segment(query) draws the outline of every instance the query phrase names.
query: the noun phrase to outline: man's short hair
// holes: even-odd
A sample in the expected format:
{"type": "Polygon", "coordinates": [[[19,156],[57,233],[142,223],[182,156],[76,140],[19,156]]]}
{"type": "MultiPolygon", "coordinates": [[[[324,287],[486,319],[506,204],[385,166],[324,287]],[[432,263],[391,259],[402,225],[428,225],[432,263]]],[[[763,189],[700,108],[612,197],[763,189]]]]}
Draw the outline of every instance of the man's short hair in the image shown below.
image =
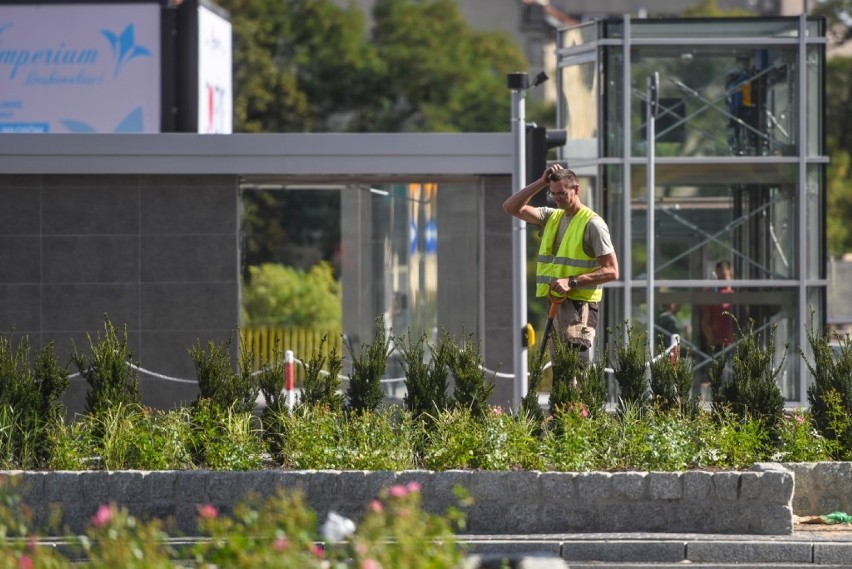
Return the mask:
{"type": "MultiPolygon", "coordinates": [[[[579,185],[579,181],[577,176],[573,170],[567,169],[561,169],[554,172],[549,176],[549,181],[567,181],[569,185],[579,185]]],[[[565,185],[563,182],[563,186],[565,185]]]]}

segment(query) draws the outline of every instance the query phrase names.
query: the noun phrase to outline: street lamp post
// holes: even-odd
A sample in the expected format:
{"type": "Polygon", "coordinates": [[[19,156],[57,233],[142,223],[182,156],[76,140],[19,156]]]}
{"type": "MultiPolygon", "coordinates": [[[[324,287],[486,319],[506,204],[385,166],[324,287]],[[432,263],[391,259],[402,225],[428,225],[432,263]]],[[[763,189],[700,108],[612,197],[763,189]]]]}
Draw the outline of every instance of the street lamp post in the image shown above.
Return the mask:
{"type": "MultiPolygon", "coordinates": [[[[523,337],[523,332],[527,319],[526,262],[526,232],[525,221],[513,216],[512,223],[512,252],[513,327],[514,379],[512,405],[517,411],[527,391],[527,378],[528,372],[527,351],[523,337]]],[[[527,73],[508,73],[507,84],[511,92],[511,127],[514,144],[514,162],[512,174],[513,192],[524,187],[526,178],[526,135],[525,112],[525,92],[529,85],[527,73]]]]}

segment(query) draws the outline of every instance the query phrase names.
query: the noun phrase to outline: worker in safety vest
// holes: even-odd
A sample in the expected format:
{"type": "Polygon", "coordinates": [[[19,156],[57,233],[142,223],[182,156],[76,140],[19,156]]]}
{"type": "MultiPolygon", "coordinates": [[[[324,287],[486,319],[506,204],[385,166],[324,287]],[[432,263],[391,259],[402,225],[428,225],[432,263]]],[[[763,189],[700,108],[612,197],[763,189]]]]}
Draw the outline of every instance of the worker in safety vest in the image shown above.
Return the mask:
{"type": "Polygon", "coordinates": [[[559,306],[555,320],[566,342],[575,345],[583,352],[582,358],[588,362],[596,328],[603,283],[619,279],[618,262],[606,222],[589,208],[583,205],[580,199],[580,185],[576,174],[557,163],[545,169],[541,177],[508,198],[502,206],[506,212],[525,221],[543,228],[536,272],[536,296],[566,298],[559,306]],[[546,187],[551,201],[556,207],[535,207],[528,204],[531,198],[546,187]]]}

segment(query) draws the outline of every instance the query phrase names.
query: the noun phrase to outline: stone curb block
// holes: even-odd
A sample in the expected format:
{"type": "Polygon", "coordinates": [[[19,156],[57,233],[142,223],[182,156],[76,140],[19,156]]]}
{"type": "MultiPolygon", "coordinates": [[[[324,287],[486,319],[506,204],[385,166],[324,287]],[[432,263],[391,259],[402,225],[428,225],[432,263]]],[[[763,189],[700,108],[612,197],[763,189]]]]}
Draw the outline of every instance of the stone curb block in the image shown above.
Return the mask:
{"type": "Polygon", "coordinates": [[[644,541],[638,540],[627,542],[604,542],[593,543],[585,541],[563,541],[562,546],[562,556],[569,564],[573,561],[623,562],[643,562],[676,563],[684,561],[686,543],[677,541],[665,542],[644,541]]]}
{"type": "Polygon", "coordinates": [[[690,562],[705,563],[723,562],[724,563],[813,563],[813,546],[809,543],[766,543],[757,543],[726,541],[715,541],[711,542],[700,542],[688,543],[686,549],[686,560],[690,562]]]}

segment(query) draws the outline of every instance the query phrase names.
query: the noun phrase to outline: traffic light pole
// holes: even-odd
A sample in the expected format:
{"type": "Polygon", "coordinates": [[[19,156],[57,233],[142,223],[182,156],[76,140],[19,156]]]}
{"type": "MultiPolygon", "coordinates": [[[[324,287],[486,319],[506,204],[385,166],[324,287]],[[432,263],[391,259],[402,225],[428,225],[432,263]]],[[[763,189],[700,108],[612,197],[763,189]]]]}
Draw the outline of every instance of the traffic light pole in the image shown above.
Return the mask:
{"type": "Polygon", "coordinates": [[[648,78],[647,123],[647,213],[647,271],[647,323],[648,344],[651,358],[653,358],[655,349],[655,285],[654,281],[655,263],[655,151],[656,126],[655,121],[658,109],[659,93],[659,74],[656,72],[648,78]]]}
{"type": "MultiPolygon", "coordinates": [[[[516,410],[520,409],[521,402],[527,392],[528,382],[528,357],[523,335],[527,320],[526,253],[526,230],[525,221],[513,216],[512,237],[513,334],[512,338],[514,359],[514,382],[512,406],[516,410]]],[[[525,91],[528,87],[528,77],[526,73],[512,73],[507,76],[508,87],[511,91],[511,126],[514,144],[514,161],[512,177],[513,193],[525,187],[526,174],[525,169],[526,155],[525,91]]]]}

